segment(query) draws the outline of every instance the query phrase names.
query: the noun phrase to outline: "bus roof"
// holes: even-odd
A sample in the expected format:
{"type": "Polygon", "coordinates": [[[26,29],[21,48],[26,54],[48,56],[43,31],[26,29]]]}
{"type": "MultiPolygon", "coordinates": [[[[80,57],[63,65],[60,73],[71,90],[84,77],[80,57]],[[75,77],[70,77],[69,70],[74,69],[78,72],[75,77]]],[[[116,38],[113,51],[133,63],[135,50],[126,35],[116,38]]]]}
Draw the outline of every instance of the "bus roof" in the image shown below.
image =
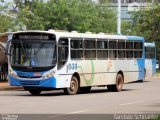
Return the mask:
{"type": "Polygon", "coordinates": [[[145,42],[144,45],[146,47],[155,47],[155,42],[149,43],[150,42],[145,42]]]}
{"type": "Polygon", "coordinates": [[[128,40],[135,40],[139,41],[140,39],[140,41],[144,41],[144,37],[136,36],[127,36],[128,40]]]}
{"type": "Polygon", "coordinates": [[[137,36],[133,36],[117,35],[103,34],[101,33],[97,34],[89,32],[83,33],[79,33],[75,31],[71,32],[65,31],[57,31],[53,30],[45,31],[33,30],[29,30],[31,31],[25,31],[15,32],[18,33],[23,33],[28,32],[37,33],[35,32],[42,33],[46,33],[55,34],[58,38],[62,37],[77,38],[91,38],[104,39],[123,40],[137,40],[144,41],[144,38],[142,37],[137,36]]]}
{"type": "Polygon", "coordinates": [[[41,31],[35,30],[31,30],[29,31],[25,31],[15,32],[18,33],[23,33],[28,32],[37,33],[35,32],[42,33],[47,33],[54,34],[58,37],[60,38],[61,37],[79,38],[92,38],[103,39],[107,38],[105,39],[120,39],[127,40],[127,37],[122,35],[113,35],[99,34],[90,33],[88,32],[84,33],[80,33],[73,31],[75,32],[69,32],[65,31],[67,32],[61,31],[63,32],[57,31],[59,32],[55,31],[41,31]]]}

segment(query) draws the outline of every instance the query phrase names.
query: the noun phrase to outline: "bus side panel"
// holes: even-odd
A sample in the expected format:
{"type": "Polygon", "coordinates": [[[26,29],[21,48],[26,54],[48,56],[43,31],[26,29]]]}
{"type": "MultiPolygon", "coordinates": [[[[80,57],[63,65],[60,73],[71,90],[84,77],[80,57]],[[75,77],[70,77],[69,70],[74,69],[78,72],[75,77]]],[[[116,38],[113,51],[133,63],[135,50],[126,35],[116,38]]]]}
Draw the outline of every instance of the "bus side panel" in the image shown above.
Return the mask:
{"type": "Polygon", "coordinates": [[[56,88],[63,88],[70,87],[71,75],[58,75],[57,78],[56,84],[56,88]]]}
{"type": "Polygon", "coordinates": [[[116,77],[118,72],[121,71],[123,72],[124,78],[124,82],[126,83],[134,81],[138,81],[136,80],[141,79],[144,77],[142,69],[144,69],[144,64],[142,60],[96,60],[90,61],[92,60],[85,60],[87,61],[79,62],[78,67],[78,73],[80,73],[80,79],[81,81],[80,86],[89,86],[104,85],[115,84],[116,82],[116,77]]]}
{"type": "Polygon", "coordinates": [[[144,59],[137,59],[138,67],[139,75],[138,76],[138,80],[144,80],[144,59]]]}
{"type": "Polygon", "coordinates": [[[151,77],[152,75],[152,65],[153,67],[151,59],[146,59],[145,62],[145,67],[146,73],[145,77],[148,78],[146,77],[151,77]]]}
{"type": "Polygon", "coordinates": [[[153,76],[156,75],[156,59],[146,59],[145,62],[146,76],[147,78],[148,76],[148,78],[153,76]]]}
{"type": "Polygon", "coordinates": [[[116,74],[114,81],[115,80],[116,82],[116,77],[119,71],[120,72],[121,71],[123,73],[124,83],[128,82],[128,75],[129,77],[128,72],[129,61],[124,59],[120,59],[118,60],[114,60],[114,70],[116,74]]]}
{"type": "Polygon", "coordinates": [[[115,67],[111,66],[112,68],[110,69],[111,71],[106,70],[108,69],[108,61],[106,60],[86,60],[84,61],[79,62],[78,67],[78,72],[80,75],[80,86],[93,86],[100,85],[115,84],[116,72],[113,72],[115,67]]]}
{"type": "Polygon", "coordinates": [[[156,59],[152,59],[152,76],[155,76],[156,74],[156,59]]]}
{"type": "Polygon", "coordinates": [[[138,80],[138,74],[139,76],[138,68],[138,64],[136,60],[127,60],[126,65],[126,67],[129,69],[126,71],[127,77],[127,81],[126,79],[125,83],[132,82],[138,80]]]}

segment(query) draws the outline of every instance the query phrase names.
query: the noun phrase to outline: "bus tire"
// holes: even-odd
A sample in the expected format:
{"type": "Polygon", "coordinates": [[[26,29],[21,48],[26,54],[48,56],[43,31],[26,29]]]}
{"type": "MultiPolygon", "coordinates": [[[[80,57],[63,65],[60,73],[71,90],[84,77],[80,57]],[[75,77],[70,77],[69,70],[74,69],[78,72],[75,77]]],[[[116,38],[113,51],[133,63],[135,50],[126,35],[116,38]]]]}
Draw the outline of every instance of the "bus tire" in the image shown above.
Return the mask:
{"type": "Polygon", "coordinates": [[[90,92],[91,88],[91,86],[86,86],[88,87],[82,87],[80,88],[80,92],[85,93],[86,92],[90,92]]]}
{"type": "Polygon", "coordinates": [[[31,90],[27,90],[33,95],[40,95],[41,91],[42,90],[36,89],[29,89],[31,90]]]}
{"type": "Polygon", "coordinates": [[[118,74],[116,78],[116,84],[114,85],[107,85],[107,87],[109,91],[118,92],[122,91],[124,81],[123,78],[121,74],[118,74]]]}
{"type": "Polygon", "coordinates": [[[79,86],[78,79],[74,76],[72,76],[70,84],[70,87],[68,88],[64,88],[64,93],[68,95],[73,95],[77,94],[78,90],[79,90],[79,86]]]}

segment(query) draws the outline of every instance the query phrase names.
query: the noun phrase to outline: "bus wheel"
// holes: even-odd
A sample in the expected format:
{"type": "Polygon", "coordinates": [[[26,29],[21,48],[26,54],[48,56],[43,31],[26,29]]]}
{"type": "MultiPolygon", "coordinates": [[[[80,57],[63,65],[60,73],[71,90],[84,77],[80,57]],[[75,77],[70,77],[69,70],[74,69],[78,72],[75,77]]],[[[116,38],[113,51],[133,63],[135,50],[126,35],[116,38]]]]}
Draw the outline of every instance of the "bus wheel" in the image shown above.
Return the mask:
{"type": "Polygon", "coordinates": [[[70,95],[74,95],[78,92],[79,88],[79,84],[77,78],[74,76],[72,76],[70,86],[69,88],[64,88],[64,93],[70,95]]]}
{"type": "Polygon", "coordinates": [[[41,92],[41,90],[37,89],[30,89],[32,90],[27,90],[33,95],[39,95],[41,92]]]}
{"type": "Polygon", "coordinates": [[[123,78],[121,74],[118,74],[116,78],[116,84],[114,85],[107,85],[107,87],[109,91],[120,92],[122,90],[123,84],[124,83],[123,78]]]}
{"type": "Polygon", "coordinates": [[[83,92],[81,93],[86,92],[90,92],[91,88],[91,86],[87,86],[89,87],[82,87],[80,88],[80,92],[83,92]]]}

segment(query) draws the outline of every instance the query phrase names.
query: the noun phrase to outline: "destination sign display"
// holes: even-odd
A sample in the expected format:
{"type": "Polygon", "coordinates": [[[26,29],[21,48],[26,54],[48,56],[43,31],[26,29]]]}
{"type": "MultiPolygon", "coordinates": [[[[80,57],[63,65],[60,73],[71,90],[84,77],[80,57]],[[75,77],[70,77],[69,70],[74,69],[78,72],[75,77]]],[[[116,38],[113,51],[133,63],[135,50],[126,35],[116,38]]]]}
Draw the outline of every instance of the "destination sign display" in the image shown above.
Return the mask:
{"type": "Polygon", "coordinates": [[[55,40],[55,35],[54,34],[40,33],[17,33],[19,34],[14,34],[13,37],[13,39],[27,40],[55,40]]]}

